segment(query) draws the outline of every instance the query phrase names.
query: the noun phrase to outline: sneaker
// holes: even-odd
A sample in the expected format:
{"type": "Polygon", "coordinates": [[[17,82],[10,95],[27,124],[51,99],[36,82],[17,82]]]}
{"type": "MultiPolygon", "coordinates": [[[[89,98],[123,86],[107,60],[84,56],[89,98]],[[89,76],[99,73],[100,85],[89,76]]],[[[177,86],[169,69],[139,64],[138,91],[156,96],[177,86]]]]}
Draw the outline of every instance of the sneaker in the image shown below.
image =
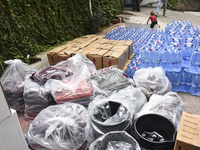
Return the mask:
{"type": "Polygon", "coordinates": [[[164,14],[163,15],[164,17],[168,17],[164,14]]]}

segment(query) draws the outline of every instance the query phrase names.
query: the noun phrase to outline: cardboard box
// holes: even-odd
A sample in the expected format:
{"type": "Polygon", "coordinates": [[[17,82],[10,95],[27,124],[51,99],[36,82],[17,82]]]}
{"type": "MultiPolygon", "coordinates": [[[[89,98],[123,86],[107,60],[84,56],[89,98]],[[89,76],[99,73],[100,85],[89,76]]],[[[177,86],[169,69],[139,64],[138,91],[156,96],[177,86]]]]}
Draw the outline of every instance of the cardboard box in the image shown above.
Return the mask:
{"type": "Polygon", "coordinates": [[[118,40],[116,45],[124,45],[125,41],[126,40],[118,40]]]}
{"type": "Polygon", "coordinates": [[[102,44],[100,48],[103,49],[107,50],[111,50],[114,46],[115,45],[109,44],[102,44]]]}
{"type": "Polygon", "coordinates": [[[11,111],[12,115],[10,116],[2,122],[0,124],[0,149],[3,150],[29,150],[29,149],[22,130],[19,122],[17,114],[15,110],[11,109],[11,111]]]}
{"type": "Polygon", "coordinates": [[[175,145],[174,150],[200,150],[200,116],[198,115],[192,114],[185,112],[183,112],[180,124],[177,135],[175,145]]]}
{"type": "Polygon", "coordinates": [[[79,50],[80,48],[75,46],[71,46],[69,47],[68,47],[64,49],[58,53],[57,54],[57,58],[58,62],[66,60],[71,57],[72,57],[72,55],[74,52],[79,50]]]}
{"type": "Polygon", "coordinates": [[[84,37],[81,37],[77,38],[71,41],[77,43],[76,46],[78,43],[82,43],[86,38],[84,37]]]}
{"type": "Polygon", "coordinates": [[[123,45],[124,44],[120,45],[121,44],[117,45],[119,44],[116,45],[110,50],[115,51],[124,51],[124,65],[126,63],[129,57],[128,58],[129,50],[129,46],[123,45]]]}
{"type": "Polygon", "coordinates": [[[111,41],[107,39],[99,39],[97,42],[101,44],[109,44],[111,41]]]}
{"type": "Polygon", "coordinates": [[[86,47],[89,48],[97,48],[101,47],[102,44],[94,42],[90,44],[86,47]]]}
{"type": "Polygon", "coordinates": [[[127,41],[125,40],[121,40],[117,42],[119,43],[115,44],[118,45],[129,46],[128,59],[133,53],[133,41],[131,40],[127,41]]]}
{"type": "Polygon", "coordinates": [[[80,49],[76,51],[75,50],[72,54],[72,56],[76,56],[75,55],[83,52],[84,51],[83,47],[82,49],[80,49]]]}
{"type": "Polygon", "coordinates": [[[6,100],[5,98],[1,84],[0,85],[0,122],[1,122],[7,118],[11,115],[11,113],[6,100]]]}
{"type": "Polygon", "coordinates": [[[61,52],[62,50],[70,46],[67,42],[66,44],[65,44],[61,46],[59,46],[53,49],[48,52],[47,51],[47,55],[49,62],[50,65],[54,65],[58,62],[57,53],[61,52]]]}
{"type": "Polygon", "coordinates": [[[91,38],[83,40],[82,39],[82,43],[78,44],[77,47],[82,48],[86,47],[93,42],[97,40],[97,38],[95,37],[91,38]]]}
{"type": "Polygon", "coordinates": [[[97,49],[93,51],[87,54],[89,55],[87,55],[88,59],[90,59],[95,65],[97,70],[100,69],[104,68],[103,67],[103,57],[108,51],[109,50],[105,50],[97,49]]]}
{"type": "Polygon", "coordinates": [[[124,45],[128,45],[129,47],[129,59],[133,53],[133,41],[131,40],[128,41],[126,41],[125,40],[124,45]]]}
{"type": "Polygon", "coordinates": [[[84,51],[83,50],[81,54],[85,55],[86,57],[92,50],[93,52],[93,49],[89,49],[85,48],[84,51]]]}
{"type": "Polygon", "coordinates": [[[123,69],[124,65],[124,52],[122,51],[110,51],[106,53],[103,58],[103,68],[105,68],[109,67],[113,65],[117,65],[119,69],[123,69]]]}
{"type": "Polygon", "coordinates": [[[75,51],[68,50],[65,50],[61,51],[61,52],[57,54],[58,62],[66,60],[72,56],[72,53],[75,51]]]}
{"type": "Polygon", "coordinates": [[[109,40],[109,44],[115,45],[118,44],[119,41],[117,40],[109,40]]]}

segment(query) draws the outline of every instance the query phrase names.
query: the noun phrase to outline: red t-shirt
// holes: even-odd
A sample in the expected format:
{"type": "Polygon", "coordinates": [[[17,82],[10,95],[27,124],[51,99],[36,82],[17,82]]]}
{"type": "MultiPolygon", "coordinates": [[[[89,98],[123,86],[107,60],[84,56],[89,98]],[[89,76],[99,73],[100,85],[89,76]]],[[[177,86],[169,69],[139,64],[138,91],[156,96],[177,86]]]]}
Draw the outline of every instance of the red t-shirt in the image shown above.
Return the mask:
{"type": "Polygon", "coordinates": [[[151,22],[156,22],[157,20],[156,16],[154,15],[152,15],[148,18],[151,19],[151,22]]]}

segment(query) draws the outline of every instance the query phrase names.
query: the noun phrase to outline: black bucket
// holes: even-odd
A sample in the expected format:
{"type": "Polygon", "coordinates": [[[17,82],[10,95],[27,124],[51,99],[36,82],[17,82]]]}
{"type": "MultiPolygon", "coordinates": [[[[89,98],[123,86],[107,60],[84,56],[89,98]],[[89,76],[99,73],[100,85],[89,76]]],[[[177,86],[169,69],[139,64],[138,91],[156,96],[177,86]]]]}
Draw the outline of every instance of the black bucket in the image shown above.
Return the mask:
{"type": "Polygon", "coordinates": [[[130,118],[131,116],[129,111],[128,113],[128,109],[122,104],[117,102],[109,101],[104,103],[103,103],[94,108],[91,119],[91,124],[93,136],[95,139],[108,132],[113,131],[125,131],[129,126],[131,121],[130,118]],[[119,121],[118,122],[114,122],[110,121],[108,124],[106,121],[118,113],[118,111],[122,112],[120,114],[120,116],[115,117],[115,119],[119,119],[119,121]],[[121,110],[123,110],[123,111],[119,111],[121,110]]]}
{"type": "Polygon", "coordinates": [[[176,136],[176,129],[172,122],[163,116],[156,114],[147,114],[139,117],[134,121],[131,131],[133,136],[138,142],[143,150],[173,150],[175,140],[176,136]]]}
{"type": "Polygon", "coordinates": [[[101,150],[116,149],[125,150],[123,149],[130,150],[140,150],[140,147],[137,141],[126,132],[124,131],[114,131],[103,135],[92,143],[90,146],[89,150],[101,150]]]}

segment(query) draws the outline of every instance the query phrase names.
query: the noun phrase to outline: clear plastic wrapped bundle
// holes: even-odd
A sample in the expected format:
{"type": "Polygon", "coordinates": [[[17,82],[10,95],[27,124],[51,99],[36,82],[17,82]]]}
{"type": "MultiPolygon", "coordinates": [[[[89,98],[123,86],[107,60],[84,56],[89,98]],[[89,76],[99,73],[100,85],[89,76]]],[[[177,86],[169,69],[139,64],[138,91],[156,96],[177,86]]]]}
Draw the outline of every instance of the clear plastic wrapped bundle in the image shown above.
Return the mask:
{"type": "Polygon", "coordinates": [[[31,76],[32,80],[40,84],[44,84],[43,85],[45,84],[47,80],[52,79],[62,80],[63,79],[73,74],[68,70],[67,66],[56,64],[58,65],[52,66],[50,66],[46,67],[35,73],[31,76]]]}
{"type": "Polygon", "coordinates": [[[89,150],[141,150],[141,149],[137,141],[127,133],[124,131],[115,131],[111,132],[107,132],[109,133],[103,135],[94,141],[90,146],[89,150]]]}
{"type": "Polygon", "coordinates": [[[98,90],[95,90],[101,93],[108,93],[125,88],[128,86],[133,85],[133,81],[129,78],[120,70],[116,68],[113,68],[109,69],[109,68],[104,70],[98,71],[98,74],[94,76],[90,77],[89,81],[90,81],[93,86],[98,90]]]}
{"type": "Polygon", "coordinates": [[[90,136],[89,137],[89,141],[93,141],[95,139],[108,132],[113,131],[125,131],[129,129],[130,125],[135,114],[140,111],[140,110],[147,101],[147,100],[144,94],[138,89],[131,86],[128,87],[123,89],[117,92],[115,92],[110,96],[106,98],[102,98],[96,97],[89,105],[88,110],[90,118],[89,131],[90,136]]]}
{"type": "Polygon", "coordinates": [[[24,85],[25,79],[35,72],[35,70],[25,63],[18,59],[13,59],[15,60],[9,60],[4,62],[8,65],[8,66],[1,77],[1,82],[9,107],[13,108],[14,109],[19,113],[23,113],[24,109],[24,101],[23,97],[24,85]]]}
{"type": "Polygon", "coordinates": [[[142,91],[148,98],[153,94],[158,94],[162,95],[168,92],[172,91],[171,83],[170,82],[168,78],[166,77],[165,72],[162,68],[163,67],[157,67],[153,68],[149,67],[150,68],[141,69],[137,70],[134,75],[133,78],[135,82],[137,87],[139,87],[142,91]]]}
{"type": "Polygon", "coordinates": [[[87,78],[87,79],[92,75],[97,73],[96,67],[95,67],[94,63],[90,60],[84,55],[80,54],[76,54],[76,55],[70,58],[63,62],[60,62],[59,65],[67,65],[67,67],[69,70],[69,71],[73,73],[73,74],[72,78],[76,79],[80,78],[84,79],[82,78],[87,78]]]}
{"type": "Polygon", "coordinates": [[[77,102],[85,106],[87,106],[93,97],[93,88],[91,84],[85,79],[80,80],[80,77],[79,80],[71,79],[66,79],[60,82],[57,82],[56,88],[53,88],[51,92],[52,95],[57,104],[61,104],[65,102],[70,101],[77,102]]]}
{"type": "Polygon", "coordinates": [[[52,96],[50,91],[43,85],[41,85],[37,83],[30,78],[29,78],[25,80],[24,89],[24,93],[23,93],[25,105],[25,116],[26,120],[32,120],[37,116],[40,111],[49,106],[53,104],[56,104],[52,96]]]}
{"type": "Polygon", "coordinates": [[[136,116],[136,118],[142,115],[147,114],[152,114],[152,113],[161,115],[169,119],[175,126],[178,129],[182,114],[182,113],[185,109],[185,107],[184,103],[180,97],[179,97],[177,93],[173,92],[169,92],[164,95],[153,94],[150,98],[149,102],[146,103],[141,110],[136,116]]]}
{"type": "Polygon", "coordinates": [[[96,74],[97,71],[95,66],[92,61],[89,60],[86,56],[79,54],[78,54],[74,56],[65,61],[60,63],[60,65],[66,65],[69,71],[73,73],[72,75],[59,82],[51,80],[46,83],[50,88],[51,86],[51,93],[57,103],[60,104],[68,101],[75,102],[82,104],[85,106],[87,106],[93,97],[93,87],[88,81],[88,77],[89,79],[92,74],[96,74]]]}
{"type": "Polygon", "coordinates": [[[67,103],[63,104],[51,106],[41,111],[38,115],[32,122],[30,125],[27,136],[30,145],[33,150],[80,150],[85,148],[87,143],[86,138],[86,128],[88,121],[87,111],[86,108],[79,104],[71,103],[67,103]]]}

